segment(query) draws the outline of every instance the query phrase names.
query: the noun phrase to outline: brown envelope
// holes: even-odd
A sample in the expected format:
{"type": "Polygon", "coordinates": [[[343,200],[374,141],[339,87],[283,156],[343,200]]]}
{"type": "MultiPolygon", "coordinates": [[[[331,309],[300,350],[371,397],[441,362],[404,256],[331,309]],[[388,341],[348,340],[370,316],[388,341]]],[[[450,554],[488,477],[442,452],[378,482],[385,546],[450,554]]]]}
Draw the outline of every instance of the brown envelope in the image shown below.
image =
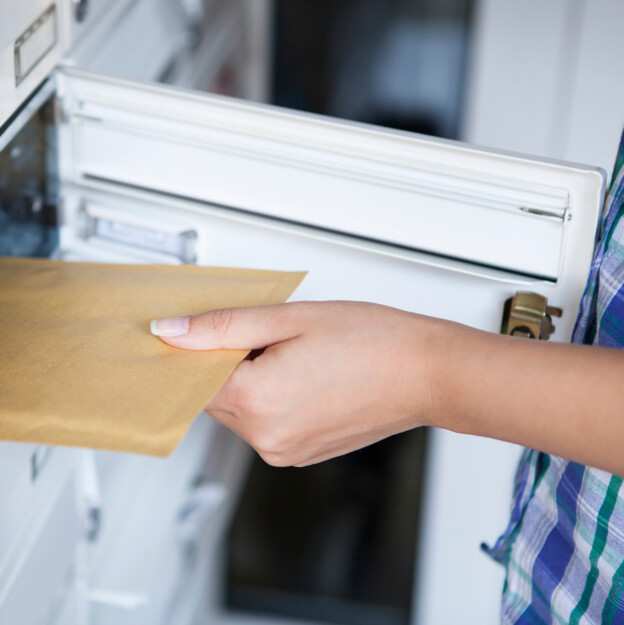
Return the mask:
{"type": "Polygon", "coordinates": [[[175,448],[196,416],[217,391],[248,352],[240,350],[194,352],[171,348],[149,333],[150,320],[199,313],[216,308],[284,303],[306,274],[190,266],[158,266],[69,263],[38,259],[0,258],[0,439],[114,450],[165,456],[175,448]]]}

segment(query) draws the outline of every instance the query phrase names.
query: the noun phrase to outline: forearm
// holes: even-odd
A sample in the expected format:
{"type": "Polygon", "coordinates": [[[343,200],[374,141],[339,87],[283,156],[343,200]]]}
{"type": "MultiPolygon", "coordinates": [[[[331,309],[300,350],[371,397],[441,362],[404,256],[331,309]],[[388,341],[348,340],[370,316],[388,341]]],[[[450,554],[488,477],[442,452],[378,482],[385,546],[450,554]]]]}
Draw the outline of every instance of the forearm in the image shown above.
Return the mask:
{"type": "Polygon", "coordinates": [[[489,334],[441,321],[434,332],[437,345],[432,359],[434,392],[434,407],[431,424],[456,431],[509,441],[564,457],[574,461],[604,469],[624,476],[624,354],[621,350],[541,342],[489,334]]]}

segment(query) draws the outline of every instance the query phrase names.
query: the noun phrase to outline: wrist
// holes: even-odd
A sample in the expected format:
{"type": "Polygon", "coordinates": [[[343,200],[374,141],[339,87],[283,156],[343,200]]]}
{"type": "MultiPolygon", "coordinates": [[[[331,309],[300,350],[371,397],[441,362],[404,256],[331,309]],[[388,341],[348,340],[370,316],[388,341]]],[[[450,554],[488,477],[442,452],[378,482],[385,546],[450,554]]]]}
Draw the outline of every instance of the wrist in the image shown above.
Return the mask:
{"type": "Polygon", "coordinates": [[[427,337],[424,351],[427,381],[429,391],[424,424],[461,433],[472,433],[473,427],[470,422],[470,403],[473,389],[475,379],[479,377],[478,364],[479,339],[487,334],[463,325],[445,320],[433,319],[427,337]]]}
{"type": "Polygon", "coordinates": [[[448,401],[449,381],[448,352],[452,347],[457,329],[462,327],[456,324],[435,318],[412,313],[412,325],[410,333],[409,368],[408,366],[409,404],[413,412],[413,419],[416,426],[448,427],[446,416],[449,410],[448,401]]]}

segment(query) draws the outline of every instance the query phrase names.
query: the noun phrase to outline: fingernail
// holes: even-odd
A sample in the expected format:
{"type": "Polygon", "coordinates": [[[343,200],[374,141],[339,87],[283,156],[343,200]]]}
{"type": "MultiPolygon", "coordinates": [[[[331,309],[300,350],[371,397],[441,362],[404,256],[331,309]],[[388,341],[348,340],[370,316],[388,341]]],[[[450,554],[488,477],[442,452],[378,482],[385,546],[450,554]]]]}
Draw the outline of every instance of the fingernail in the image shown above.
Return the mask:
{"type": "Polygon", "coordinates": [[[190,323],[190,316],[184,317],[170,318],[155,320],[151,320],[150,329],[152,334],[158,336],[164,336],[168,337],[185,335],[188,332],[190,323]]]}

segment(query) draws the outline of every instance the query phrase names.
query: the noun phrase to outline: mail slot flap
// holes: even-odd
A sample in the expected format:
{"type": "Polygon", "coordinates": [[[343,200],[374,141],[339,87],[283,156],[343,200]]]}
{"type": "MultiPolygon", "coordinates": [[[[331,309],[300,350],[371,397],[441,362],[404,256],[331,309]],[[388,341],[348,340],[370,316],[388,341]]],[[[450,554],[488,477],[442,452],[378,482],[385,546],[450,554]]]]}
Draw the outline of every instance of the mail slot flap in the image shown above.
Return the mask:
{"type": "Polygon", "coordinates": [[[164,87],[126,82],[64,69],[57,77],[67,123],[61,131],[61,174],[65,181],[78,183],[99,182],[157,191],[172,197],[187,198],[358,237],[555,281],[561,279],[567,264],[580,257],[585,265],[592,253],[592,240],[604,188],[604,173],[594,168],[553,163],[480,149],[457,143],[228,99],[164,87]]]}
{"type": "Polygon", "coordinates": [[[196,264],[296,271],[307,270],[308,274],[296,292],[295,300],[339,299],[372,301],[425,314],[446,318],[494,332],[500,330],[505,301],[517,291],[532,291],[544,295],[553,305],[563,308],[563,318],[557,319],[554,340],[567,340],[571,332],[589,266],[557,283],[530,278],[399,248],[294,224],[285,224],[265,217],[253,216],[180,199],[162,198],[157,194],[137,191],[116,194],[106,190],[82,186],[62,185],[64,223],[59,234],[64,258],[100,261],[107,258],[116,262],[171,262],[175,259],[134,244],[103,238],[93,231],[84,232],[85,215],[105,219],[112,223],[144,223],[157,232],[195,232],[196,264]]]}

